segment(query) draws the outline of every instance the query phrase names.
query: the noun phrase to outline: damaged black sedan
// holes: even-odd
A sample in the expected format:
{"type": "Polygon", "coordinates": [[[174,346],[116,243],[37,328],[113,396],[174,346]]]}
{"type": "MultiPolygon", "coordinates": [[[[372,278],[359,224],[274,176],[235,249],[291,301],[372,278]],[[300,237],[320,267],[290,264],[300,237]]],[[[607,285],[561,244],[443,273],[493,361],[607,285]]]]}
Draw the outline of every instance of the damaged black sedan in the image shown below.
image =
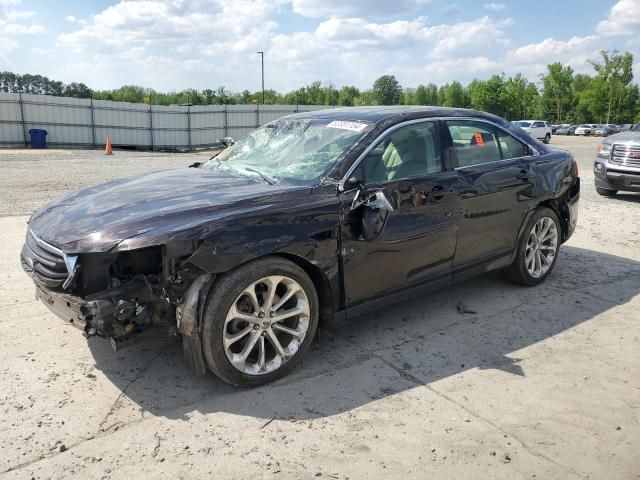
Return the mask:
{"type": "Polygon", "coordinates": [[[308,351],[318,329],[373,308],[494,269],[503,269],[507,278],[524,285],[538,285],[552,272],[561,246],[575,230],[580,186],[576,163],[568,152],[552,150],[497,116],[469,110],[421,107],[368,107],[318,111],[287,116],[259,128],[202,165],[117,180],[69,194],[44,206],[31,217],[20,262],[36,283],[36,296],[59,317],[88,334],[109,338],[115,349],[155,338],[181,337],[186,361],[201,374],[208,368],[222,379],[235,385],[259,385],[285,375],[308,351]]]}

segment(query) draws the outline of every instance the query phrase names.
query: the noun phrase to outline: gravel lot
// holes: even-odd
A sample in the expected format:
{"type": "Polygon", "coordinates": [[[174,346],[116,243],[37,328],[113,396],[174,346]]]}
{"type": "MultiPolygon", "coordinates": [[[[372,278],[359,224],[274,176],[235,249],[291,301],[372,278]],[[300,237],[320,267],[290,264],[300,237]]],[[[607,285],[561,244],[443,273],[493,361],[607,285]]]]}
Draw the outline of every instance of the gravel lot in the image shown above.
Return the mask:
{"type": "Polygon", "coordinates": [[[0,216],[30,214],[47,201],[79,188],[104,182],[110,179],[133,175],[140,172],[187,166],[196,161],[203,161],[212,155],[208,152],[190,153],[172,153],[121,151],[115,151],[113,156],[105,156],[102,151],[90,150],[43,150],[36,152],[28,148],[18,150],[0,150],[0,186],[3,195],[0,201],[0,216]]]}
{"type": "Polygon", "coordinates": [[[98,152],[1,152],[0,250],[0,339],[0,478],[303,478],[574,479],[640,480],[640,194],[605,198],[595,194],[591,164],[598,139],[554,137],[552,144],[572,151],[579,161],[583,189],[579,227],[572,239],[563,247],[555,271],[544,285],[529,289],[510,285],[493,273],[382,311],[323,335],[307,360],[292,375],[268,386],[245,391],[224,385],[211,376],[197,377],[184,367],[180,346],[170,345],[112,352],[106,342],[93,338],[88,341],[33,300],[32,281],[20,270],[18,257],[25,231],[25,216],[46,200],[69,189],[134,172],[188,164],[202,156],[179,154],[118,153],[109,159],[98,152]],[[455,309],[459,301],[478,313],[461,315],[455,309]]]}

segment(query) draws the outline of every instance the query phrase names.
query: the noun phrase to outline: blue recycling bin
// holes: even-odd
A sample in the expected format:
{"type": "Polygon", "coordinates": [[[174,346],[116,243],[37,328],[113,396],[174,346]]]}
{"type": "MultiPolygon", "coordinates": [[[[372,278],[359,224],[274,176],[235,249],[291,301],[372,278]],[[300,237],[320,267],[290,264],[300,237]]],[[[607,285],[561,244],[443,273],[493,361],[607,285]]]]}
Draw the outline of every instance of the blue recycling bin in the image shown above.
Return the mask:
{"type": "Polygon", "coordinates": [[[31,143],[31,149],[42,149],[46,148],[46,141],[47,131],[42,129],[30,129],[29,131],[31,143]]]}

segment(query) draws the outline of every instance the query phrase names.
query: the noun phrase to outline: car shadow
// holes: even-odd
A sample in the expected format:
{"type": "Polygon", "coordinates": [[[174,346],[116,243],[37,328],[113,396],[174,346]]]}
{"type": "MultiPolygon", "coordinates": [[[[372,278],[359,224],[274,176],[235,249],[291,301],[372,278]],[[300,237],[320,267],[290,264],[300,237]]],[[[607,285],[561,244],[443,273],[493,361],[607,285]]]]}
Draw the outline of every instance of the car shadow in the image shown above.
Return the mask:
{"type": "Polygon", "coordinates": [[[555,270],[544,284],[531,288],[517,286],[504,281],[500,272],[493,272],[437,292],[426,294],[410,302],[401,303],[355,319],[329,331],[321,331],[316,345],[299,367],[286,377],[269,385],[251,389],[237,388],[225,384],[212,375],[198,376],[186,367],[179,344],[150,345],[143,348],[135,347],[114,353],[103,339],[89,339],[96,365],[136,408],[145,410],[151,414],[184,420],[193,412],[223,412],[266,419],[315,419],[347,411],[401,391],[440,380],[470,369],[498,369],[513,375],[527,376],[514,352],[570,329],[628,301],[640,292],[640,263],[629,259],[564,245],[555,270]]]}
{"type": "Polygon", "coordinates": [[[619,192],[614,196],[610,198],[617,201],[621,201],[635,203],[640,203],[640,193],[624,192],[619,192]]]}

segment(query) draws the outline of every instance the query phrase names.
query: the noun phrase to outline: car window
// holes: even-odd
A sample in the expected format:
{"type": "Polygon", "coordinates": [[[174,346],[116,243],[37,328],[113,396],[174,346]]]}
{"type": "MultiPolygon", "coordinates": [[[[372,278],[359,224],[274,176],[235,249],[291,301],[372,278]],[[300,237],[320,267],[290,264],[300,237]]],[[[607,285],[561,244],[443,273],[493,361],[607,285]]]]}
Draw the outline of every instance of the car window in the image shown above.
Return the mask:
{"type": "Polygon", "coordinates": [[[544,127],[544,123],[542,122],[534,122],[532,126],[533,127],[537,128],[540,127],[544,127]]]}
{"type": "Polygon", "coordinates": [[[356,176],[365,183],[378,183],[393,180],[422,176],[442,171],[442,164],[436,126],[435,122],[423,122],[398,128],[377,142],[360,164],[356,176]]]}
{"type": "Polygon", "coordinates": [[[506,132],[487,124],[469,121],[446,121],[453,143],[452,149],[459,167],[476,165],[506,159],[517,158],[530,155],[529,147],[506,132]]]}
{"type": "Polygon", "coordinates": [[[502,130],[496,129],[496,133],[499,143],[502,156],[502,159],[518,158],[530,155],[530,151],[528,146],[502,130]]]}
{"type": "Polygon", "coordinates": [[[447,121],[447,126],[452,138],[453,144],[452,149],[457,160],[458,166],[469,166],[496,161],[502,159],[497,138],[492,127],[484,123],[467,121],[447,121]]]}

